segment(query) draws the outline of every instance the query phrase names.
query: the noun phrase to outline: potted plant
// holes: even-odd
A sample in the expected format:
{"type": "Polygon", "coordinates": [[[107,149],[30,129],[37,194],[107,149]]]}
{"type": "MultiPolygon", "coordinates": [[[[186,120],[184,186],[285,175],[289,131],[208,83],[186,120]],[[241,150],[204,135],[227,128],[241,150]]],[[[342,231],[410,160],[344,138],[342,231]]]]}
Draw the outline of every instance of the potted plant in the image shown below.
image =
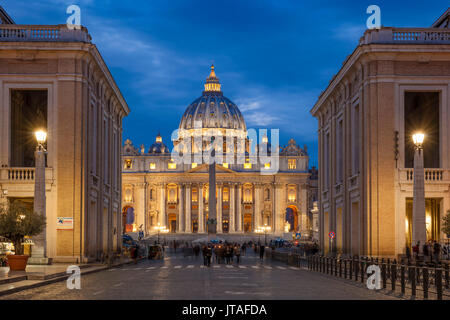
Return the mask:
{"type": "Polygon", "coordinates": [[[448,210],[446,214],[443,218],[442,228],[443,234],[444,232],[447,236],[447,238],[450,238],[450,210],[448,210]]]}
{"type": "Polygon", "coordinates": [[[25,206],[23,202],[17,200],[8,204],[0,205],[0,235],[10,240],[14,244],[15,254],[7,256],[9,266],[11,271],[25,270],[29,256],[23,254],[24,252],[23,243],[26,236],[34,236],[39,234],[44,230],[45,224],[45,217],[35,212],[26,206],[25,206]]]}

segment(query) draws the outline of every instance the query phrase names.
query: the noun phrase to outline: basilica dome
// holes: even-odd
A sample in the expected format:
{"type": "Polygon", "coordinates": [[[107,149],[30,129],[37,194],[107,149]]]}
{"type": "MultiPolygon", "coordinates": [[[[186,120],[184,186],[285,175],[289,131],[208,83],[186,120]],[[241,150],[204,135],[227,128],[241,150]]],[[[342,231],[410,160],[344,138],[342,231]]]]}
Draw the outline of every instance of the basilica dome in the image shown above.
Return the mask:
{"type": "Polygon", "coordinates": [[[214,66],[211,66],[211,72],[209,77],[207,78],[202,96],[193,101],[187,108],[182,118],[179,126],[180,130],[187,130],[194,129],[197,121],[197,126],[200,127],[198,123],[201,123],[201,128],[222,129],[232,129],[246,131],[246,125],[242,114],[235,103],[222,95],[219,79],[215,76],[214,66]]]}
{"type": "Polygon", "coordinates": [[[148,151],[148,153],[152,154],[169,153],[169,150],[167,146],[162,142],[162,138],[159,132],[158,134],[155,141],[150,147],[148,151]]]}

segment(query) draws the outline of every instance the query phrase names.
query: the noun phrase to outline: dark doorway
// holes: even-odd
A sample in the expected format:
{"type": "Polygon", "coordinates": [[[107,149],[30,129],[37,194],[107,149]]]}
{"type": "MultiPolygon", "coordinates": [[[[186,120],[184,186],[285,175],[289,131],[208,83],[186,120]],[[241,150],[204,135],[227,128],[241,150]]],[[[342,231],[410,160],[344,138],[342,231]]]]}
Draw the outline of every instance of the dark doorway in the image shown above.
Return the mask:
{"type": "Polygon", "coordinates": [[[425,133],[425,139],[423,147],[424,153],[424,168],[440,168],[439,149],[439,124],[440,126],[439,116],[440,112],[439,107],[439,92],[406,92],[405,95],[405,151],[405,168],[414,168],[414,145],[412,141],[412,135],[419,130],[425,133]]]}
{"type": "Polygon", "coordinates": [[[47,90],[11,90],[11,138],[10,142],[11,152],[11,167],[34,167],[35,163],[34,154],[37,144],[34,133],[37,129],[47,130],[47,90]]]}

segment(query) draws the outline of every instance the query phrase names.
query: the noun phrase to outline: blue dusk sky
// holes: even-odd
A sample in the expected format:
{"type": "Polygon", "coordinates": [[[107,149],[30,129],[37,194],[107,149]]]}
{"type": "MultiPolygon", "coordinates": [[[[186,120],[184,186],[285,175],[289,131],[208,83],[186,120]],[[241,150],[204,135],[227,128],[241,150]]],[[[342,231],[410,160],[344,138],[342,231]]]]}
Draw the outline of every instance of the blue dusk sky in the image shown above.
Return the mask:
{"type": "Polygon", "coordinates": [[[0,0],[0,4],[18,24],[65,24],[67,19],[66,8],[72,3],[81,7],[81,22],[89,31],[131,109],[131,113],[124,121],[123,138],[132,140],[135,146],[152,144],[159,130],[169,147],[171,132],[177,128],[182,115],[188,105],[202,93],[204,81],[209,74],[209,67],[213,62],[225,96],[235,102],[243,113],[248,128],[280,128],[280,144],[285,146],[290,138],[294,138],[300,146],[307,145],[311,158],[310,165],[317,165],[317,122],[309,112],[319,95],[326,87],[345,59],[355,48],[366,27],[368,5],[377,4],[381,9],[382,26],[411,27],[429,27],[447,8],[449,4],[441,0],[377,1],[224,0],[136,0],[130,1],[108,0],[42,0],[38,1],[0,0]]]}

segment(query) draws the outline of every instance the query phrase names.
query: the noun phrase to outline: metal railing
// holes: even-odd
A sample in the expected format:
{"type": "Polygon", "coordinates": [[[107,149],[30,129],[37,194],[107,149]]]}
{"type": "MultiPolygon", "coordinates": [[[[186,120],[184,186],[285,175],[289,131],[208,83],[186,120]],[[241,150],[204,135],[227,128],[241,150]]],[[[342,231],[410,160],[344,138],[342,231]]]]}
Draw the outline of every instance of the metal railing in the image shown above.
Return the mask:
{"type": "Polygon", "coordinates": [[[388,290],[392,293],[397,293],[401,296],[409,296],[414,299],[418,298],[429,299],[431,296],[438,300],[445,298],[450,298],[449,281],[449,265],[444,263],[440,264],[432,263],[428,264],[422,263],[410,264],[406,264],[399,263],[395,260],[363,257],[355,257],[346,259],[316,255],[306,257],[308,270],[319,272],[329,275],[354,281],[364,283],[368,278],[367,268],[372,265],[378,266],[381,271],[381,275],[382,289],[388,290]]]}

